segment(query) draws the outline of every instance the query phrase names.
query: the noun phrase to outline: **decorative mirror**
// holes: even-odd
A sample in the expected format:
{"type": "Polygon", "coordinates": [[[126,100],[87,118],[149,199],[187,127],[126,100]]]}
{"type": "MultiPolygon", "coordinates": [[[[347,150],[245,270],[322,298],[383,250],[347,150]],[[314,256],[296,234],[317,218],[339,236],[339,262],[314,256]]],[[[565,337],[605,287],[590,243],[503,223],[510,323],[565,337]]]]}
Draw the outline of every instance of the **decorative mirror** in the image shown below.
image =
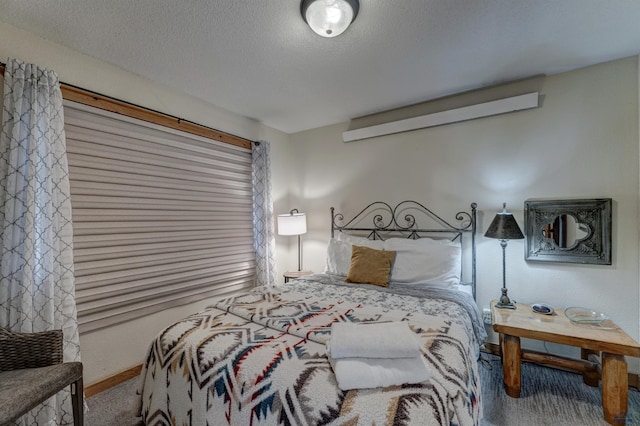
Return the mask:
{"type": "Polygon", "coordinates": [[[525,259],[529,261],[543,261],[611,265],[611,233],[612,199],[554,200],[525,200],[525,224],[526,246],[525,259]]]}

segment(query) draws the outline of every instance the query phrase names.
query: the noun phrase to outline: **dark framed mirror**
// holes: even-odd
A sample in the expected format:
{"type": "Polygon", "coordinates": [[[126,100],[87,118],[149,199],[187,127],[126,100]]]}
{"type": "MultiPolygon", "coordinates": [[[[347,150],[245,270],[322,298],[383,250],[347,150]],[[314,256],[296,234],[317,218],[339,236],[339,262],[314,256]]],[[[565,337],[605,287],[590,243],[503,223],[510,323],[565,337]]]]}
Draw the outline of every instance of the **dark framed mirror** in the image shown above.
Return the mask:
{"type": "Polygon", "coordinates": [[[553,200],[525,200],[525,234],[526,238],[525,259],[529,261],[540,261],[611,265],[611,237],[612,199],[607,198],[599,199],[553,200]]]}

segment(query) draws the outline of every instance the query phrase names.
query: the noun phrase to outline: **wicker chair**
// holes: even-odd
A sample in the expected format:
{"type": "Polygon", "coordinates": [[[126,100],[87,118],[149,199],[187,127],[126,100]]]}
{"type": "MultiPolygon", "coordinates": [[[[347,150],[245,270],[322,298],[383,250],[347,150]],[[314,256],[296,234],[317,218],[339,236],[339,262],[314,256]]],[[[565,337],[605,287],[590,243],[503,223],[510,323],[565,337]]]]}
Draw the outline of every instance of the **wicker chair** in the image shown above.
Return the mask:
{"type": "Polygon", "coordinates": [[[56,330],[37,333],[16,333],[0,328],[0,426],[8,425],[67,386],[71,386],[74,426],[83,426],[83,393],[82,362],[69,362],[63,363],[62,346],[62,330],[56,330]]]}

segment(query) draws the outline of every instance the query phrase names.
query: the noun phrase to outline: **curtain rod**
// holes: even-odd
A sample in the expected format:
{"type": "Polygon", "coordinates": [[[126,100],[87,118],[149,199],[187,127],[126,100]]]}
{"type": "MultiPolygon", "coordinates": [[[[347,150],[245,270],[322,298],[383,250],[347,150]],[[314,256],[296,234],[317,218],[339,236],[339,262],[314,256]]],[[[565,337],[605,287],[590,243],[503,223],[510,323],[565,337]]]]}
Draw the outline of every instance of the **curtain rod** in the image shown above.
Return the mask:
{"type": "MultiPolygon", "coordinates": [[[[156,123],[179,130],[198,135],[215,139],[215,137],[203,135],[202,132],[197,132],[197,128],[213,132],[224,142],[230,143],[234,145],[250,148],[251,144],[259,145],[259,141],[254,141],[206,126],[175,116],[109,96],[74,85],[60,81],[60,85],[63,92],[63,98],[124,115],[118,106],[127,106],[135,110],[143,110],[169,120],[175,122],[177,126],[169,125],[166,123],[156,123]],[[102,100],[109,104],[116,104],[108,107],[102,100]]],[[[0,61],[0,75],[5,74],[6,63],[0,61]]],[[[151,121],[134,114],[133,117],[147,121],[151,121]]]]}

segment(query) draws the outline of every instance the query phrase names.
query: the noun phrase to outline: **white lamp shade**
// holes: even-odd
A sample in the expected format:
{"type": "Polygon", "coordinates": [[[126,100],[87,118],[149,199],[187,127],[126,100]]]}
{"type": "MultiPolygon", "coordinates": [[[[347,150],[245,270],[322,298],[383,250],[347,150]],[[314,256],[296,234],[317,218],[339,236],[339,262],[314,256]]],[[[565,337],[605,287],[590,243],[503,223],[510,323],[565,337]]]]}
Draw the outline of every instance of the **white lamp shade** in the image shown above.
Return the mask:
{"type": "Polygon", "coordinates": [[[304,18],[313,31],[319,35],[325,37],[334,37],[343,33],[354,19],[354,11],[352,6],[347,0],[314,0],[309,3],[304,13],[304,18]]]}
{"type": "Polygon", "coordinates": [[[277,220],[278,232],[279,235],[299,235],[307,233],[306,213],[290,213],[288,214],[282,214],[277,216],[277,220]]]}

